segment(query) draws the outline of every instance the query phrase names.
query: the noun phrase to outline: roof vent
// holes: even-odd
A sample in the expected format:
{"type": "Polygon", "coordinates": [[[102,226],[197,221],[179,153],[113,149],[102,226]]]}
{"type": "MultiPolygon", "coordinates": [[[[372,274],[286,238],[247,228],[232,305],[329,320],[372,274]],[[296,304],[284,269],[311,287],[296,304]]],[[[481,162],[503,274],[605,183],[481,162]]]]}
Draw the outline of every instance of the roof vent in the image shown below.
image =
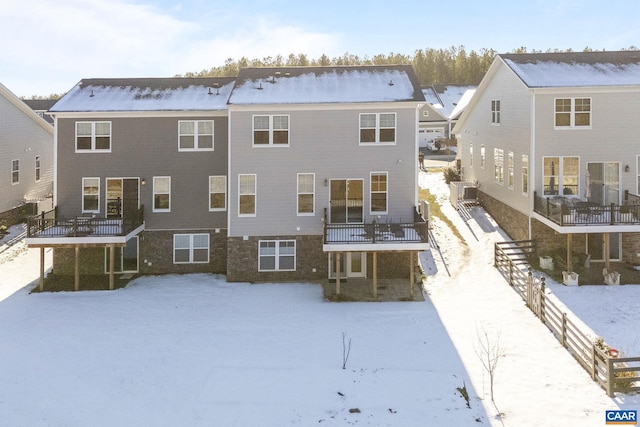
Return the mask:
{"type": "Polygon", "coordinates": [[[259,90],[263,90],[262,84],[261,82],[257,88],[259,90]]]}
{"type": "Polygon", "coordinates": [[[388,84],[389,86],[393,86],[394,84],[392,80],[390,80],[388,84]]]}
{"type": "Polygon", "coordinates": [[[91,92],[89,96],[92,97],[94,97],[95,96],[93,90],[91,90],[91,92]]]}

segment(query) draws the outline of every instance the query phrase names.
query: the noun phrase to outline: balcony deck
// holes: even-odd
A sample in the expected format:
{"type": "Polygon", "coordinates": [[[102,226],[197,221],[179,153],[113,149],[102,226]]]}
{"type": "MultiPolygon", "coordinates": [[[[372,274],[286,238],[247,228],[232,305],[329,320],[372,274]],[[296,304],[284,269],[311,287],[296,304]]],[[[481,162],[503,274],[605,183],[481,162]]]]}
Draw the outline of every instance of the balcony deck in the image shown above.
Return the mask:
{"type": "Polygon", "coordinates": [[[560,196],[550,197],[542,197],[535,194],[534,211],[560,226],[603,226],[626,225],[640,225],[640,197],[626,193],[623,205],[613,204],[603,205],[573,197],[564,197],[560,196]]]}
{"type": "Polygon", "coordinates": [[[142,227],[144,223],[143,216],[142,206],[129,217],[121,218],[102,218],[90,217],[58,218],[55,209],[27,219],[27,243],[33,246],[42,245],[81,243],[93,242],[98,243],[118,243],[129,234],[142,227]]]}
{"type": "Polygon", "coordinates": [[[324,243],[325,251],[334,250],[390,250],[423,250],[428,249],[428,222],[415,212],[414,222],[386,223],[329,223],[325,221],[324,234],[324,243]]]}

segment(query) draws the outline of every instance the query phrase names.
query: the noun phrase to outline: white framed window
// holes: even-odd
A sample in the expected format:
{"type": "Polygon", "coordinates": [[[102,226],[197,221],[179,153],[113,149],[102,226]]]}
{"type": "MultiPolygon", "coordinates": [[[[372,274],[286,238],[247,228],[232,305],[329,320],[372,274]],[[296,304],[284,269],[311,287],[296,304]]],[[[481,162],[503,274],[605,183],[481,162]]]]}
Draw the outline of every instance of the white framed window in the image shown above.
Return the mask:
{"type": "Polygon", "coordinates": [[[41,177],[41,157],[39,156],[35,156],[35,181],[38,182],[40,181],[41,177]]]}
{"type": "Polygon", "coordinates": [[[543,157],[543,181],[544,195],[556,195],[579,196],[579,157],[543,157]]]}
{"type": "Polygon", "coordinates": [[[580,128],[591,128],[591,98],[557,98],[554,100],[555,104],[555,129],[580,128]]]}
{"type": "Polygon", "coordinates": [[[171,208],[171,177],[167,176],[159,176],[157,177],[153,177],[153,212],[170,212],[171,208]]]}
{"type": "Polygon", "coordinates": [[[201,234],[174,234],[173,251],[173,264],[185,264],[208,263],[210,257],[209,234],[203,233],[201,234]]]}
{"type": "Polygon", "coordinates": [[[480,151],[480,163],[481,169],[484,169],[485,167],[486,158],[485,145],[483,144],[481,144],[480,151]]]}
{"type": "Polygon", "coordinates": [[[107,121],[101,121],[97,122],[76,122],[76,152],[111,152],[111,122],[107,121]]]}
{"type": "Polygon", "coordinates": [[[515,175],[514,154],[514,153],[510,151],[508,152],[507,165],[507,182],[509,190],[514,188],[515,175]]]}
{"type": "Polygon", "coordinates": [[[253,118],[253,146],[289,146],[289,115],[255,115],[253,118]]]}
{"type": "Polygon", "coordinates": [[[19,164],[19,160],[16,159],[11,161],[11,181],[12,185],[18,184],[19,182],[19,172],[20,168],[19,164]]]}
{"type": "Polygon", "coordinates": [[[179,134],[178,139],[178,147],[179,151],[214,151],[214,122],[211,120],[186,120],[178,122],[178,130],[179,134]]]}
{"type": "Polygon", "coordinates": [[[500,184],[504,184],[504,153],[503,149],[494,148],[494,179],[496,183],[500,184]]]}
{"type": "Polygon", "coordinates": [[[82,179],[82,213],[99,213],[100,209],[99,203],[100,185],[100,178],[94,177],[87,177],[82,179]]]}
{"type": "Polygon", "coordinates": [[[371,214],[386,214],[388,211],[388,184],[387,180],[388,176],[387,172],[371,172],[370,177],[370,200],[371,214]]]}
{"type": "Polygon", "coordinates": [[[469,165],[473,166],[473,143],[470,143],[469,146],[469,165]]]}
{"type": "Polygon", "coordinates": [[[522,194],[526,196],[527,194],[528,196],[528,170],[529,168],[528,155],[522,155],[522,194]]]}
{"type": "Polygon", "coordinates": [[[226,180],[226,176],[209,176],[209,211],[222,211],[226,210],[226,189],[227,185],[226,180]]]}
{"type": "Polygon", "coordinates": [[[501,122],[501,101],[499,100],[491,100],[491,124],[494,125],[499,125],[501,122]]]}
{"type": "Polygon", "coordinates": [[[315,211],[315,173],[297,173],[297,212],[298,216],[314,215],[315,211]]]}
{"type": "Polygon", "coordinates": [[[377,144],[396,144],[396,113],[362,113],[359,115],[360,129],[360,145],[377,144]]]}
{"type": "Polygon", "coordinates": [[[259,254],[258,271],[296,271],[296,240],[261,240],[259,243],[259,254]]]}
{"type": "Polygon", "coordinates": [[[257,178],[255,174],[239,174],[238,179],[238,216],[256,216],[256,188],[257,178]]]}

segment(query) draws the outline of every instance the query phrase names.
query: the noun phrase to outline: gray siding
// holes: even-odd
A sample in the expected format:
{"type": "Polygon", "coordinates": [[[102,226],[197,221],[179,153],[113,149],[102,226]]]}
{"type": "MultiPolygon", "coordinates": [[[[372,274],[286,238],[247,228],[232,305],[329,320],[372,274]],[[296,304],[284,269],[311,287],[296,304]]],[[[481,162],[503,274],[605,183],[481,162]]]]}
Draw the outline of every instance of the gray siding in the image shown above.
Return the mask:
{"type": "Polygon", "coordinates": [[[413,221],[413,212],[416,201],[417,159],[417,136],[416,109],[415,105],[401,107],[392,105],[375,108],[371,106],[352,106],[342,109],[302,108],[298,105],[290,110],[234,110],[230,111],[231,147],[229,214],[229,236],[322,235],[324,210],[329,208],[330,187],[325,184],[325,180],[338,179],[363,179],[364,189],[364,215],[366,221],[371,221],[369,194],[371,172],[388,172],[388,214],[380,220],[413,221]],[[253,114],[288,114],[290,118],[290,147],[252,147],[252,118],[253,114]],[[359,113],[377,113],[396,112],[396,145],[359,146],[359,113]],[[257,174],[256,217],[238,217],[238,174],[257,174]],[[296,211],[297,189],[297,173],[315,173],[315,216],[298,216],[296,211]]]}
{"type": "Polygon", "coordinates": [[[153,230],[209,229],[226,227],[226,212],[208,212],[208,176],[213,175],[226,175],[228,154],[227,146],[228,128],[226,116],[213,116],[200,115],[187,117],[157,117],[117,118],[106,116],[87,119],[58,118],[58,197],[59,215],[65,217],[81,216],[82,202],[82,177],[100,177],[100,203],[101,217],[105,214],[106,177],[145,178],[146,185],[140,187],[140,202],[145,208],[146,229],[153,230]],[[111,153],[75,153],[75,121],[99,121],[112,121],[112,136],[111,153]],[[214,151],[178,152],[178,120],[214,120],[214,151]],[[171,212],[153,213],[153,176],[171,176],[171,212]]]}
{"type": "MultiPolygon", "coordinates": [[[[20,205],[26,199],[36,199],[43,198],[51,194],[53,183],[53,130],[49,131],[5,97],[0,94],[0,195],[0,213],[20,205]],[[19,160],[19,183],[12,185],[12,160],[19,160]],[[41,167],[40,174],[40,180],[36,182],[35,167],[36,156],[40,157],[41,167]]],[[[48,126],[44,121],[44,126],[48,126]]]]}

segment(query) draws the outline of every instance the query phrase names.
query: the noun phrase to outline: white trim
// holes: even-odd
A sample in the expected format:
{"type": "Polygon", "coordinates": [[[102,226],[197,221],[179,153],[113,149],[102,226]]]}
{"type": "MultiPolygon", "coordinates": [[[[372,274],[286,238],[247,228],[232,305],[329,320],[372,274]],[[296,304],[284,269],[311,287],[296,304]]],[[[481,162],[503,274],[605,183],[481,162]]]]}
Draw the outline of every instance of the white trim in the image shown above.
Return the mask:
{"type": "MultiPolygon", "coordinates": [[[[583,130],[592,129],[593,113],[593,101],[591,97],[581,97],[577,96],[571,97],[566,97],[558,96],[553,98],[553,122],[554,130],[583,130]],[[576,111],[575,102],[578,99],[589,99],[589,125],[586,126],[582,125],[576,125],[575,122],[576,111]],[[570,121],[569,125],[565,126],[558,126],[556,123],[556,115],[559,113],[556,109],[556,101],[560,99],[570,99],[570,112],[560,112],[569,114],[570,121]]],[[[586,112],[581,112],[579,113],[583,114],[586,112]]]]}
{"type": "Polygon", "coordinates": [[[10,181],[12,186],[20,184],[20,159],[12,159],[11,162],[11,176],[10,181]],[[14,161],[18,163],[15,163],[17,165],[17,169],[14,169],[14,165],[14,161]],[[14,179],[14,174],[17,174],[17,179],[15,182],[14,179]]]}
{"type": "Polygon", "coordinates": [[[296,197],[296,210],[297,216],[314,216],[315,214],[316,197],[315,184],[315,173],[297,173],[296,180],[296,190],[297,188],[296,197]],[[300,212],[300,208],[299,203],[300,195],[304,195],[307,194],[311,194],[313,198],[312,203],[312,212],[300,212]],[[303,175],[311,175],[312,179],[312,192],[302,192],[301,194],[300,187],[300,177],[303,175]]]}
{"type": "Polygon", "coordinates": [[[289,114],[255,114],[251,116],[252,140],[252,147],[256,148],[267,147],[289,147],[291,140],[291,120],[289,114]],[[282,131],[286,129],[274,129],[274,119],[277,117],[287,117],[287,125],[286,130],[287,134],[287,144],[276,144],[274,141],[274,131],[282,131]],[[255,119],[258,117],[268,117],[268,129],[258,129],[258,131],[264,131],[268,132],[268,143],[264,144],[256,144],[255,139],[255,134],[256,130],[255,125],[255,119]]]}
{"type": "Polygon", "coordinates": [[[171,176],[154,176],[152,186],[153,184],[152,193],[152,212],[159,212],[157,213],[170,212],[171,210],[171,176]],[[156,194],[168,194],[169,198],[169,208],[156,208],[155,203],[155,198],[156,194]],[[160,192],[156,193],[156,179],[169,179],[169,188],[168,193],[160,192]]]}
{"type": "Polygon", "coordinates": [[[257,174],[238,174],[238,202],[237,209],[238,217],[256,217],[257,213],[257,174]],[[240,213],[240,209],[241,197],[243,195],[253,195],[254,199],[254,212],[245,214],[240,213]],[[242,193],[240,188],[241,184],[241,176],[254,176],[253,183],[253,193],[242,193]]]}
{"type": "MultiPolygon", "coordinates": [[[[208,209],[210,212],[225,211],[227,210],[227,175],[210,175],[208,178],[209,183],[208,188],[209,189],[208,194],[209,197],[208,202],[208,209]],[[224,181],[224,208],[211,208],[211,197],[212,193],[211,184],[211,178],[222,178],[224,181]]],[[[214,194],[220,194],[218,191],[214,194]]]]}
{"type": "Polygon", "coordinates": [[[270,240],[264,239],[266,240],[258,240],[258,272],[275,272],[292,271],[296,271],[297,261],[297,245],[295,239],[270,240]],[[265,269],[261,268],[261,263],[260,261],[262,257],[268,257],[273,256],[275,261],[273,269],[265,269]],[[289,254],[280,255],[280,243],[290,243],[293,242],[293,255],[289,254]],[[293,257],[293,269],[284,269],[280,268],[280,263],[281,257],[293,257]],[[272,256],[271,254],[263,255],[261,253],[262,246],[261,248],[262,243],[275,243],[274,248],[275,252],[272,256]]]}
{"type": "Polygon", "coordinates": [[[176,233],[173,236],[173,264],[208,264],[210,261],[210,233],[190,233],[186,234],[176,233]],[[207,257],[206,261],[194,261],[194,250],[202,250],[206,248],[202,246],[195,247],[195,236],[206,236],[207,246],[206,244],[207,257]],[[189,255],[188,261],[176,261],[176,250],[187,250],[189,255]],[[176,239],[179,237],[183,237],[186,236],[189,238],[189,247],[184,247],[176,248],[176,239]]]}
{"type": "Polygon", "coordinates": [[[358,114],[358,141],[360,146],[378,146],[383,145],[385,146],[397,144],[397,132],[398,128],[397,117],[397,112],[368,112],[358,114]],[[372,129],[375,133],[374,141],[368,142],[362,142],[362,129],[372,129]],[[381,141],[380,132],[387,129],[393,129],[394,133],[394,141],[381,141]],[[362,115],[369,115],[375,117],[375,127],[362,127],[362,115]],[[386,127],[381,126],[381,115],[393,115],[394,121],[394,126],[392,127],[384,126],[386,127]]]}
{"type": "MultiPolygon", "coordinates": [[[[113,133],[112,122],[104,120],[94,121],[83,121],[79,120],[74,123],[75,135],[74,141],[74,145],[75,153],[111,153],[112,149],[113,141],[113,133]],[[103,124],[108,122],[109,126],[109,149],[100,149],[96,148],[96,140],[97,136],[96,131],[96,124],[103,124]],[[91,140],[91,148],[87,149],[78,149],[78,124],[91,124],[91,132],[90,136],[91,140]]],[[[83,137],[87,137],[87,135],[83,135],[83,137]]]]}
{"type": "MultiPolygon", "coordinates": [[[[82,213],[93,213],[97,214],[100,213],[100,190],[101,182],[100,177],[82,177],[82,186],[81,190],[82,198],[81,202],[82,208],[82,213]],[[98,188],[96,196],[97,198],[97,210],[91,210],[85,209],[84,202],[85,204],[85,180],[90,180],[88,179],[92,179],[97,181],[97,188],[98,188]]],[[[88,194],[89,196],[93,196],[93,194],[88,194]]]]}
{"type": "MultiPolygon", "coordinates": [[[[215,124],[214,120],[178,120],[178,152],[203,152],[214,151],[215,143],[215,124]],[[181,148],[181,136],[184,136],[181,133],[181,123],[192,123],[194,128],[193,139],[194,137],[193,144],[194,144],[193,148],[181,148]],[[199,145],[200,134],[199,131],[199,123],[211,123],[211,147],[200,148],[199,145]]],[[[209,134],[203,134],[207,136],[209,134]]]]}
{"type": "MultiPolygon", "coordinates": [[[[389,173],[386,171],[370,171],[369,192],[369,215],[387,215],[389,210],[389,173]],[[385,196],[385,211],[373,211],[373,204],[372,200],[374,192],[373,189],[373,182],[372,180],[374,175],[379,176],[385,175],[385,187],[386,187],[384,192],[385,196]]],[[[376,194],[384,193],[381,191],[375,191],[376,194]]]]}

